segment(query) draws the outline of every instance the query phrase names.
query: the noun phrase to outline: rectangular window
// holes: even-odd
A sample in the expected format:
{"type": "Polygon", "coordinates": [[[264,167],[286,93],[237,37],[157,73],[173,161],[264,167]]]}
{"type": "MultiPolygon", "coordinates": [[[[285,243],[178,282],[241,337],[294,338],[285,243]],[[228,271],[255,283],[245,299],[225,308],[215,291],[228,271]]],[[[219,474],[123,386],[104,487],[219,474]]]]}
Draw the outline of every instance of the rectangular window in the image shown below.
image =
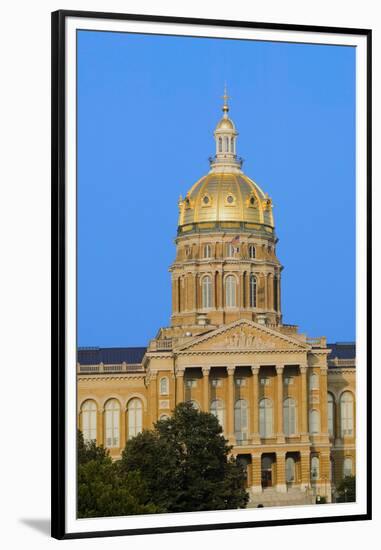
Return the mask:
{"type": "Polygon", "coordinates": [[[239,386],[245,386],[246,384],[246,379],[244,378],[236,378],[235,381],[236,385],[239,386]]]}
{"type": "Polygon", "coordinates": [[[196,388],[197,386],[197,380],[193,379],[190,379],[186,380],[186,387],[189,388],[196,388]]]}

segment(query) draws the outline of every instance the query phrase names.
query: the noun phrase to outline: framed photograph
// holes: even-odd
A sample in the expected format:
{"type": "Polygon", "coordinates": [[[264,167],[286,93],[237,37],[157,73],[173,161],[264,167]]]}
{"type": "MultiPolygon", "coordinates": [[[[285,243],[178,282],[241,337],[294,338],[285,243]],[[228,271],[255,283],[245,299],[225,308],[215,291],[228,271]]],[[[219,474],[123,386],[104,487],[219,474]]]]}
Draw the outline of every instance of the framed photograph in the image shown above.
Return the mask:
{"type": "Polygon", "coordinates": [[[371,30],[90,12],[60,11],[52,13],[52,535],[58,539],[371,519],[371,445],[370,414],[371,356],[370,203],[371,181],[371,30]]]}

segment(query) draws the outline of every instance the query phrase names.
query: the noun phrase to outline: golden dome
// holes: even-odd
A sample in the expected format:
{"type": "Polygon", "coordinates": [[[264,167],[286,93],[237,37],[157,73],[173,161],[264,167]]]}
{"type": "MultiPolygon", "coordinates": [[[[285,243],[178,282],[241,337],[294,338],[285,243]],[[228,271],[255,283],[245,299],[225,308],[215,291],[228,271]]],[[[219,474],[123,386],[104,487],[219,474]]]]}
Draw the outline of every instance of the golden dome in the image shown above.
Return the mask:
{"type": "Polygon", "coordinates": [[[216,127],[216,131],[220,130],[224,130],[226,129],[231,130],[235,130],[235,126],[232,120],[229,118],[222,117],[216,127]]]}
{"type": "Polygon", "coordinates": [[[271,200],[254,181],[241,172],[235,173],[214,172],[212,171],[195,183],[186,196],[184,200],[180,199],[179,204],[179,226],[182,227],[209,222],[237,222],[247,224],[255,224],[257,230],[266,225],[271,232],[274,225],[271,200]]]}

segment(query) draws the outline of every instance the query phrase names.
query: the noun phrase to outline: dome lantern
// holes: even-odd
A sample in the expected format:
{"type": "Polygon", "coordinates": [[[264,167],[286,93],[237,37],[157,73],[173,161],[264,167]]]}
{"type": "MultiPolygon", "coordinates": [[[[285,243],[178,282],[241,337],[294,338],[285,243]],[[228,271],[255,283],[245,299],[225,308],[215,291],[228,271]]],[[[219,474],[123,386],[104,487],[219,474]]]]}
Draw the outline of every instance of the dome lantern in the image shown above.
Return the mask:
{"type": "Polygon", "coordinates": [[[237,157],[236,152],[236,140],[238,135],[234,123],[228,115],[229,109],[228,101],[230,98],[227,93],[227,89],[225,84],[223,99],[223,108],[222,106],[223,115],[218,123],[214,132],[216,151],[215,156],[210,159],[211,168],[211,172],[225,172],[227,168],[229,171],[240,172],[241,170],[242,160],[237,157]]]}

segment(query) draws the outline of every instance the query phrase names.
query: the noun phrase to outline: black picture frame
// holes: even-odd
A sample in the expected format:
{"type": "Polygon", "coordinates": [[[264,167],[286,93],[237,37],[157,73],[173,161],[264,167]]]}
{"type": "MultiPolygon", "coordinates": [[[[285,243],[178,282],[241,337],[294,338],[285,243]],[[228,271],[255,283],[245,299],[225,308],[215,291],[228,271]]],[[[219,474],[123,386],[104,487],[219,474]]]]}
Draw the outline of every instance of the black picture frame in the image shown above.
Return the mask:
{"type": "Polygon", "coordinates": [[[57,539],[67,539],[160,533],[201,531],[215,529],[231,529],[255,527],[368,520],[372,518],[372,486],[371,395],[372,373],[371,337],[372,297],[371,285],[372,257],[371,232],[372,228],[371,211],[372,149],[372,31],[367,29],[225,20],[220,20],[114,13],[60,10],[52,13],[51,70],[52,77],[51,86],[51,115],[52,119],[51,136],[51,150],[52,268],[52,285],[51,289],[52,307],[51,325],[52,351],[51,359],[52,363],[51,407],[52,421],[51,436],[52,440],[51,451],[52,468],[51,483],[51,535],[57,539]],[[367,403],[367,510],[365,514],[342,516],[317,517],[258,521],[244,521],[236,523],[224,523],[205,525],[194,525],[124,529],[109,531],[67,532],[65,524],[65,502],[66,496],[65,473],[65,437],[66,433],[65,420],[65,332],[66,326],[65,299],[65,255],[68,244],[65,234],[66,212],[65,196],[66,190],[65,125],[66,121],[65,104],[65,24],[68,17],[140,21],[162,23],[181,23],[201,26],[238,27],[253,29],[265,29],[366,36],[367,46],[367,111],[366,115],[367,131],[367,282],[367,379],[366,383],[367,403]]]}

